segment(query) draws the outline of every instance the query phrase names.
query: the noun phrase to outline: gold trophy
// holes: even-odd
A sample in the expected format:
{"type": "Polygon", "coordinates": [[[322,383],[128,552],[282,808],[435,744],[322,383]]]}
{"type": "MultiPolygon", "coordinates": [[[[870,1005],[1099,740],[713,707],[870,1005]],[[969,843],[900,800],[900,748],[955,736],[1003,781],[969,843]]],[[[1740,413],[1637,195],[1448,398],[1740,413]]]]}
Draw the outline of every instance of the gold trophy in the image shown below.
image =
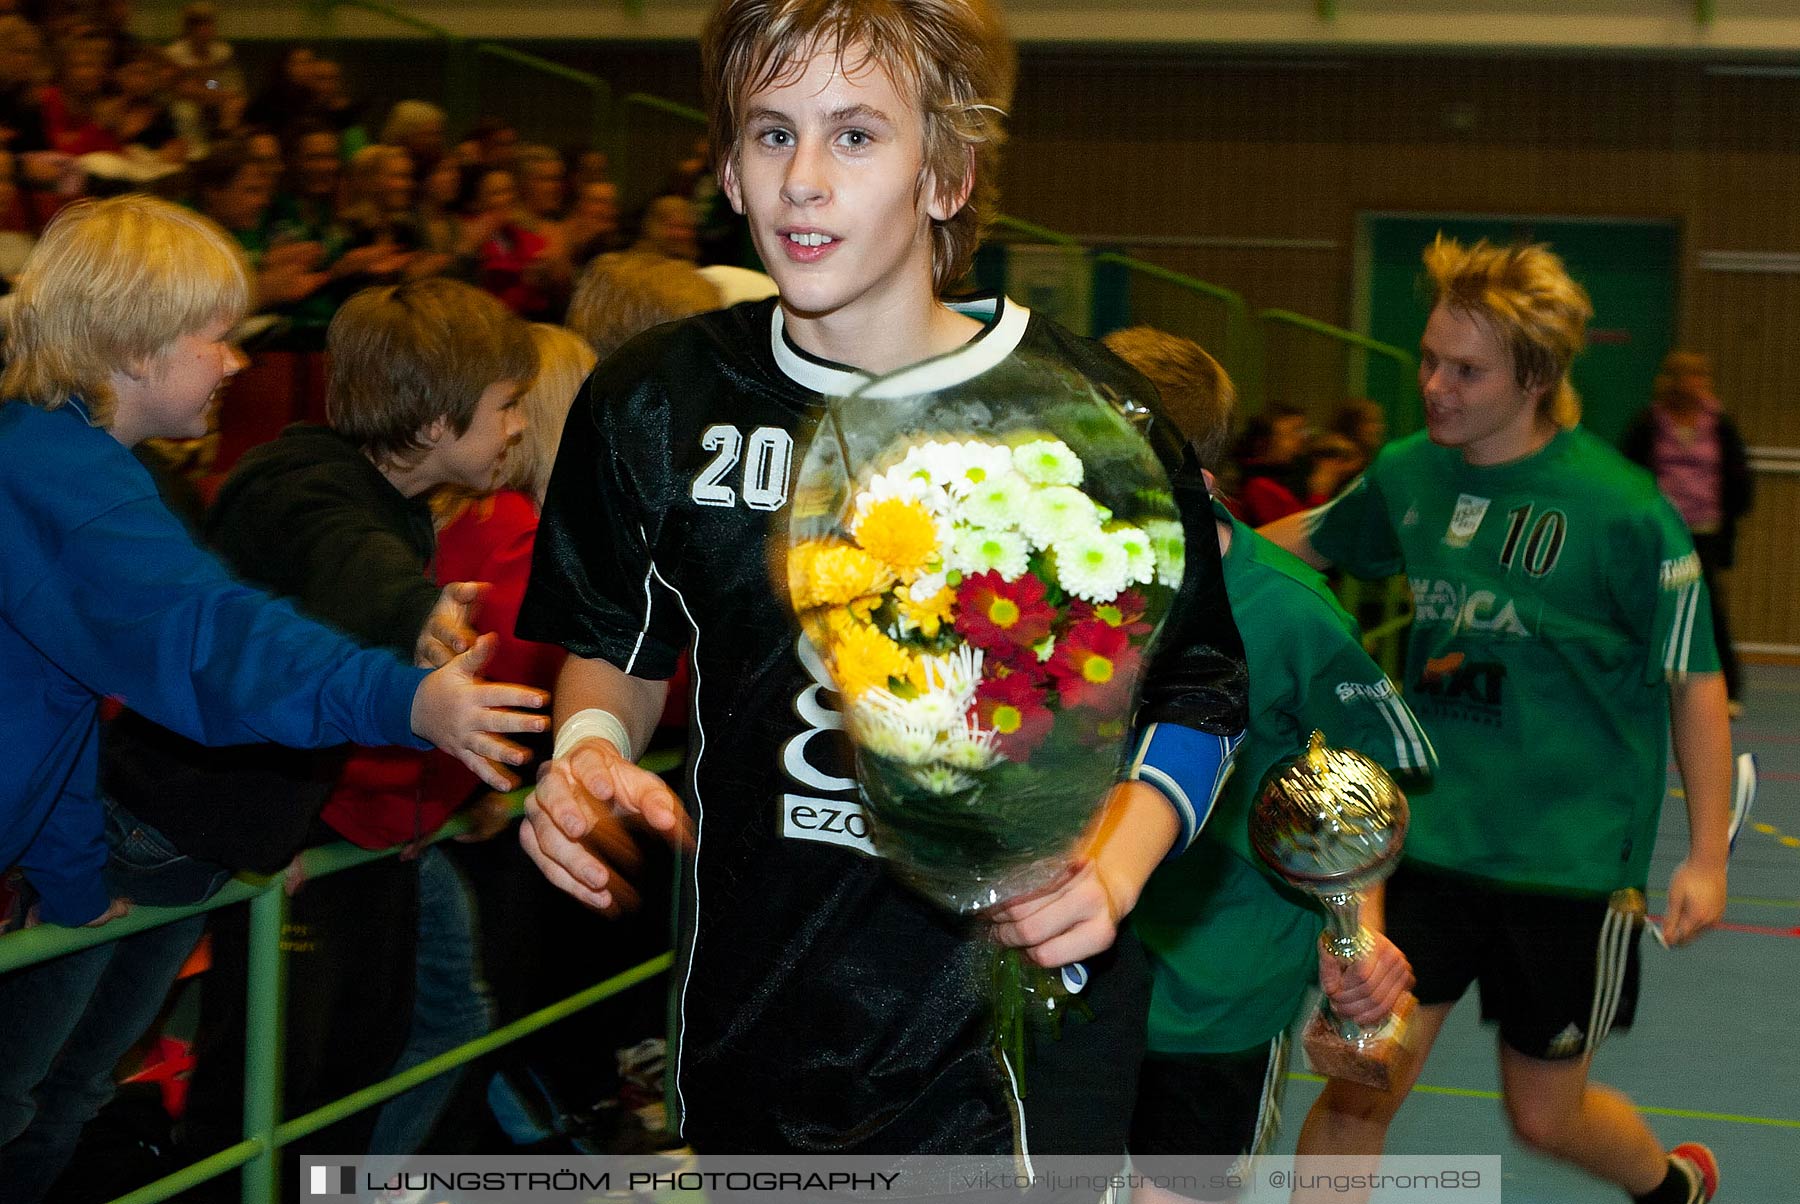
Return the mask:
{"type": "MultiPolygon", "coordinates": [[[[1314,731],[1304,754],[1273,766],[1263,780],[1250,820],[1250,842],[1259,855],[1286,883],[1318,899],[1327,910],[1327,925],[1320,940],[1326,951],[1347,967],[1373,949],[1372,937],[1360,922],[1361,892],[1383,881],[1397,866],[1409,819],[1407,801],[1380,765],[1357,752],[1326,747],[1321,733],[1314,731]]],[[[1409,991],[1383,1023],[1367,1027],[1335,1014],[1327,1000],[1307,1025],[1302,1041],[1314,1072],[1388,1090],[1412,1055],[1407,1042],[1407,1021],[1418,1002],[1409,991]]]]}

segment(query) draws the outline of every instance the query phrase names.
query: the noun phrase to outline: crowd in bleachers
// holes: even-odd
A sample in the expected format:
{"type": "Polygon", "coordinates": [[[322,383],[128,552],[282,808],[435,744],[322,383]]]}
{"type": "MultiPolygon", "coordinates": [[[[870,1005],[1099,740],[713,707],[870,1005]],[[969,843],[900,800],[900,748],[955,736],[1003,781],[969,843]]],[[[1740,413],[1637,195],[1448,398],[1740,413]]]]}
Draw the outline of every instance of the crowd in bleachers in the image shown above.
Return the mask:
{"type": "MultiPolygon", "coordinates": [[[[107,544],[121,586],[77,599],[111,621],[114,603],[141,602],[100,661],[108,672],[162,655],[167,599],[208,598],[181,635],[203,648],[121,700],[93,740],[101,689],[43,649],[69,620],[40,597],[0,659],[20,681],[72,685],[34,728],[49,769],[14,792],[25,802],[0,818],[0,890],[0,933],[41,923],[104,925],[140,905],[186,906],[210,900],[234,874],[288,875],[285,1116],[301,1115],[380,1077],[411,1068],[667,947],[671,884],[658,839],[604,850],[646,892],[638,926],[602,928],[499,834],[515,817],[500,785],[522,781],[549,741],[484,743],[478,753],[432,731],[282,727],[233,694],[276,676],[280,641],[218,635],[213,603],[222,597],[331,664],[385,648],[391,690],[480,689],[479,677],[546,690],[557,682],[564,650],[516,635],[542,507],[548,547],[573,493],[546,488],[566,418],[592,368],[645,328],[774,291],[769,278],[712,260],[704,243],[736,246],[702,142],[629,225],[603,152],[528,143],[499,116],[458,129],[434,101],[409,98],[375,116],[358,103],[340,65],[301,45],[287,48],[260,82],[242,70],[210,3],[187,5],[180,39],[161,47],[134,38],[128,1],[0,0],[0,276],[18,289],[0,390],[0,475],[45,512],[13,506],[18,560],[66,570],[122,515],[142,523],[107,544]],[[401,853],[305,883],[301,850],[338,841],[401,853]],[[23,461],[19,448],[69,452],[79,490],[23,461]],[[465,845],[430,843],[459,814],[465,845]],[[156,552],[192,573],[165,581],[156,552]],[[228,674],[213,641],[250,666],[228,674]],[[76,775],[49,779],[75,744],[76,775]],[[54,829],[82,811],[85,839],[54,829]],[[156,475],[160,502],[125,448],[156,475]],[[66,347],[92,358],[80,380],[66,347]]],[[[122,937],[0,978],[0,1201],[104,1196],[235,1142],[242,1128],[248,942],[242,907],[122,937]],[[79,1162],[80,1188],[55,1185],[207,923],[211,961],[195,1026],[198,1064],[181,1129],[135,1143],[140,1152],[173,1135],[179,1147],[141,1168],[110,1157],[79,1162]]],[[[674,1140],[627,1114],[607,1046],[649,1038],[629,1059],[655,1094],[655,1043],[666,1019],[653,1001],[645,1015],[586,1020],[591,1040],[552,1032],[480,1064],[458,1100],[455,1073],[316,1133],[287,1154],[352,1151],[399,1158],[436,1143],[443,1149],[633,1150],[674,1140]]],[[[1379,404],[1348,400],[1320,431],[1304,408],[1274,404],[1248,421],[1228,466],[1201,453],[1233,510],[1251,526],[1276,523],[1356,490],[1388,434],[1379,404]]],[[[1713,461],[1743,459],[1701,362],[1673,366],[1641,440],[1695,496],[1693,524],[1729,563],[1729,530],[1749,498],[1713,461]]],[[[1230,380],[1201,353],[1216,378],[1212,444],[1230,428],[1230,380]]],[[[539,732],[515,694],[504,705],[514,732],[539,732]]],[[[1332,697],[1390,699],[1385,678],[1332,697]]],[[[687,690],[676,684],[664,724],[680,724],[687,690]]],[[[1402,745],[1393,709],[1371,731],[1402,745]]],[[[274,684],[305,693],[306,665],[274,684]]],[[[189,1198],[234,1194],[226,1179],[189,1198]]],[[[601,737],[630,774],[626,745],[601,737]]],[[[1332,638],[1355,649],[1329,607],[1332,638]]]]}
{"type": "Polygon", "coordinates": [[[130,3],[47,0],[0,17],[0,133],[8,152],[0,164],[0,275],[15,276],[33,237],[58,210],[77,197],[143,189],[190,204],[226,226],[250,257],[256,273],[257,346],[317,350],[332,313],[347,295],[368,284],[446,274],[476,283],[528,319],[559,320],[581,267],[596,256],[640,241],[668,256],[698,259],[696,197],[712,201],[703,159],[675,166],[666,192],[646,207],[641,233],[624,225],[606,154],[588,146],[557,148],[523,142],[507,121],[490,115],[454,132],[442,107],[412,98],[374,114],[353,95],[340,64],[298,44],[282,51],[263,82],[246,77],[210,2],[185,6],[182,37],[165,46],[142,42],[129,32],[130,3]]]}
{"type": "MultiPolygon", "coordinates": [[[[410,651],[412,606],[390,632],[378,598],[425,597],[465,580],[486,582],[480,607],[452,604],[469,623],[502,636],[488,672],[498,680],[552,684],[561,651],[511,639],[542,488],[566,410],[592,363],[647,326],[773,289],[765,279],[736,266],[702,270],[697,205],[718,202],[703,154],[682,162],[628,230],[603,152],[529,144],[497,116],[455,131],[439,104],[414,98],[373,114],[351,97],[339,65],[300,45],[283,50],[262,82],[241,67],[211,3],[186,5],[181,39],[162,47],[131,36],[129,4],[1,5],[0,52],[0,277],[22,306],[37,304],[26,264],[35,243],[80,200],[143,193],[178,206],[141,216],[157,229],[197,210],[235,242],[248,271],[248,295],[217,355],[217,391],[199,428],[156,420],[129,439],[174,511],[223,552],[241,508],[230,469],[275,463],[355,447],[340,472],[368,457],[386,475],[335,533],[316,499],[300,507],[324,539],[323,574],[354,571],[358,588],[302,608],[370,644],[410,651]],[[519,388],[522,423],[498,493],[410,479],[419,414],[398,414],[407,389],[466,425],[476,396],[519,388]],[[381,542],[357,524],[377,510],[412,549],[377,572],[361,559],[381,542]],[[412,316],[377,336],[383,304],[412,316]],[[327,332],[353,297],[368,313],[327,332]],[[422,377],[400,383],[396,365],[412,354],[422,377]],[[436,327],[458,331],[453,347],[433,350],[436,327]]],[[[289,924],[311,955],[289,994],[288,1111],[330,1098],[380,1064],[396,1071],[591,983],[592,966],[569,973],[544,940],[604,941],[620,968],[667,945],[660,920],[602,936],[530,868],[514,840],[418,857],[424,839],[460,811],[477,838],[503,831],[511,813],[451,758],[372,748],[331,762],[327,795],[311,787],[322,761],[282,761],[265,746],[218,758],[130,709],[105,725],[100,756],[107,846],[91,866],[79,852],[8,851],[0,861],[0,930],[87,918],[39,891],[44,871],[65,872],[114,900],[96,924],[143,904],[199,903],[239,872],[277,870],[304,847],[343,839],[375,849],[410,840],[410,855],[299,888],[289,924]],[[470,906],[476,894],[493,923],[478,954],[470,906]],[[346,993],[347,977],[374,974],[388,994],[346,993]]],[[[73,1156],[76,1138],[111,1092],[115,1066],[150,1024],[202,926],[198,918],[0,978],[0,1011],[34,1018],[0,1043],[0,1197],[41,1199],[73,1156]]],[[[177,1157],[230,1143],[241,1105],[242,909],[216,912],[199,1029],[165,1045],[165,1078],[186,1064],[188,1037],[203,1049],[177,1157]]],[[[611,1045],[570,1059],[552,1036],[495,1066],[493,1138],[507,1144],[602,1130],[629,1144],[635,1120],[571,1115],[612,1100],[611,1045]]],[[[350,1145],[394,1152],[418,1148],[444,1110],[456,1078],[448,1075],[363,1120],[350,1145]]],[[[85,1159],[61,1198],[81,1198],[154,1173],[128,1158],[85,1159]]],[[[72,283],[97,295],[155,268],[152,248],[120,245],[118,264],[72,283]]],[[[293,556],[228,560],[236,574],[279,592],[306,592],[305,583],[275,581],[293,556]]],[[[621,1046],[660,1031],[660,1014],[611,1026],[621,1046]]],[[[143,279],[141,305],[157,305],[156,281],[143,279]]]]}

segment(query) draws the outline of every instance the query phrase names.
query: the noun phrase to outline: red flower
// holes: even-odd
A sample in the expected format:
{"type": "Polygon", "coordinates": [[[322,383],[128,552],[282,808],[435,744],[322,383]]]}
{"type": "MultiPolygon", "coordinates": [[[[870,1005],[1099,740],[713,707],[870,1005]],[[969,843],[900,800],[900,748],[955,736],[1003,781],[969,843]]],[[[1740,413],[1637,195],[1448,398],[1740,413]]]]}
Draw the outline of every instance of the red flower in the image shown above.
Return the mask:
{"type": "Polygon", "coordinates": [[[1119,629],[1134,639],[1140,639],[1151,632],[1153,625],[1143,620],[1148,605],[1139,591],[1127,590],[1109,602],[1097,605],[1076,599],[1070,606],[1070,620],[1075,623],[1097,620],[1119,629]]]}
{"type": "Polygon", "coordinates": [[[1034,650],[1014,648],[1010,654],[990,653],[984,664],[984,676],[997,680],[1019,677],[1034,688],[1044,688],[1048,682],[1048,672],[1034,650]]]}
{"type": "Polygon", "coordinates": [[[1063,707],[1084,706],[1102,710],[1123,708],[1129,701],[1129,687],[1136,673],[1140,654],[1130,646],[1126,632],[1099,619],[1091,619],[1075,625],[1059,639],[1045,668],[1055,680],[1063,707]]]}
{"type": "Polygon", "coordinates": [[[1053,721],[1042,689],[1031,682],[1026,675],[1016,673],[1006,677],[986,679],[978,686],[974,712],[981,726],[998,733],[997,746],[1001,754],[1015,762],[1024,762],[1049,734],[1053,721]]]}
{"type": "Polygon", "coordinates": [[[1027,573],[1007,583],[998,572],[990,571],[966,577],[958,587],[955,627],[959,634],[975,645],[1004,655],[1015,649],[1028,649],[1044,640],[1050,633],[1057,612],[1045,599],[1046,585],[1035,574],[1027,573]]]}

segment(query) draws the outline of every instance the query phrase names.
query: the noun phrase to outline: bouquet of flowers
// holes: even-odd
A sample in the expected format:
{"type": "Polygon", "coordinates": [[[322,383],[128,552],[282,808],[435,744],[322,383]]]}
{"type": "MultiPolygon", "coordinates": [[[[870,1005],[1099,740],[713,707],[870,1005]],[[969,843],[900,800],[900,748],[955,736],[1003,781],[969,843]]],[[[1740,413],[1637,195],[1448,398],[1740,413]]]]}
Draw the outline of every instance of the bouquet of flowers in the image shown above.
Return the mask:
{"type": "MultiPolygon", "coordinates": [[[[912,392],[903,377],[882,379],[830,407],[804,456],[790,520],[785,582],[803,627],[836,683],[876,848],[904,880],[945,907],[966,915],[1050,884],[1062,874],[1119,773],[1141,667],[1183,572],[1183,532],[1162,467],[1125,412],[1065,367],[1016,356],[967,385],[912,392]]],[[[995,953],[996,1037],[1021,1055],[1028,1013],[1060,1018],[1066,976],[1041,970],[1010,950],[995,953]]]]}

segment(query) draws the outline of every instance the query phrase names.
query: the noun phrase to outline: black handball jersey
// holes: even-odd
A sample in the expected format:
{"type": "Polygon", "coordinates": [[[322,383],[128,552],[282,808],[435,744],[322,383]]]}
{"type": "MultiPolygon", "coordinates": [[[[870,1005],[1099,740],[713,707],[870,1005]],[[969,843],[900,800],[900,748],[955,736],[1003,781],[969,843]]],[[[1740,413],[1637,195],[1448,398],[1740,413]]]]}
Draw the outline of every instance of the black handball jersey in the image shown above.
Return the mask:
{"type": "MultiPolygon", "coordinates": [[[[572,408],[550,484],[517,633],[650,679],[670,677],[682,648],[692,648],[691,730],[682,794],[696,825],[695,849],[683,868],[674,984],[674,1088],[684,1136],[705,1153],[1089,1153],[1082,1127],[1040,1117],[1034,1076],[1030,1110],[1021,1105],[1011,1069],[989,1049],[983,944],[974,928],[900,885],[874,856],[829,678],[775,587],[798,448],[829,395],[849,393],[868,377],[804,354],[786,338],[775,301],[749,303],[660,327],[629,343],[597,370],[572,408]]],[[[968,345],[930,363],[934,381],[979,379],[1020,348],[1070,364],[1105,394],[1148,405],[1147,433],[1169,467],[1188,528],[1187,571],[1145,691],[1145,716],[1231,734],[1243,727],[1245,683],[1241,646],[1224,595],[1205,484],[1147,384],[1103,349],[996,297],[962,307],[987,325],[968,345]]],[[[1095,1020],[1070,1022],[1030,1073],[1096,1064],[1118,1076],[1141,1043],[1145,1009],[1141,957],[1101,958],[1089,989],[1095,1020]]]]}

